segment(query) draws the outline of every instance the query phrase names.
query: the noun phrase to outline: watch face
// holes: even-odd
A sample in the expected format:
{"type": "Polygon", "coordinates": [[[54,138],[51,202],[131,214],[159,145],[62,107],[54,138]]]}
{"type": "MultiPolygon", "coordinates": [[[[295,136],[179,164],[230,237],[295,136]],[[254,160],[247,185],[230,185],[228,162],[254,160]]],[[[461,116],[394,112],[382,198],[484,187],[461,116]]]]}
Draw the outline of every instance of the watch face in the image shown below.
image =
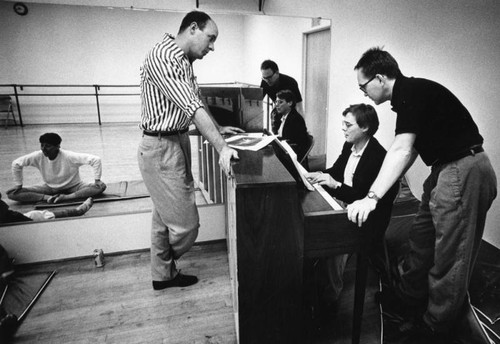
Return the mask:
{"type": "Polygon", "coordinates": [[[28,9],[26,5],[23,3],[18,2],[14,4],[13,8],[16,14],[24,16],[28,13],[28,9]]]}

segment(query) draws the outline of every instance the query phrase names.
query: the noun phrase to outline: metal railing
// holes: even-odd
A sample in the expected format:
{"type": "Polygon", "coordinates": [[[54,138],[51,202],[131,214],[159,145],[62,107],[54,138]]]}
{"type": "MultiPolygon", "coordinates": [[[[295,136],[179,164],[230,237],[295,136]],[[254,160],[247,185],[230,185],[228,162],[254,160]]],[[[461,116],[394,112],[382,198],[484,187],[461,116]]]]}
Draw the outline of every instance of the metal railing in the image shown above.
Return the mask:
{"type": "Polygon", "coordinates": [[[13,92],[9,94],[4,94],[15,98],[15,101],[20,125],[24,126],[22,118],[21,105],[20,97],[47,96],[68,96],[77,97],[81,96],[86,97],[95,97],[97,112],[98,123],[101,125],[101,113],[99,97],[108,96],[137,96],[141,94],[137,93],[102,93],[100,89],[109,88],[139,88],[139,85],[101,85],[97,84],[91,85],[54,85],[32,84],[0,84],[0,88],[12,88],[13,92]],[[22,92],[30,88],[87,88],[92,89],[92,92],[84,93],[24,93],[22,92]]]}
{"type": "MultiPolygon", "coordinates": [[[[7,95],[15,98],[15,103],[18,115],[20,126],[24,126],[22,118],[21,103],[20,99],[23,97],[58,96],[69,97],[95,97],[95,102],[97,113],[98,125],[102,124],[101,118],[100,97],[115,96],[139,96],[141,93],[102,93],[100,89],[111,88],[134,88],[139,89],[139,85],[102,85],[98,84],[88,85],[46,84],[0,84],[0,89],[5,88],[11,88],[13,93],[6,93],[0,92],[3,95],[7,95]],[[92,92],[84,93],[22,93],[31,88],[88,88],[92,90],[92,92]]],[[[273,106],[272,102],[267,96],[263,101],[265,105],[265,114],[267,119],[266,124],[267,129],[270,129],[269,116],[273,106]]],[[[219,85],[211,83],[210,85],[219,85]]],[[[204,84],[200,84],[202,87],[204,84]]]]}

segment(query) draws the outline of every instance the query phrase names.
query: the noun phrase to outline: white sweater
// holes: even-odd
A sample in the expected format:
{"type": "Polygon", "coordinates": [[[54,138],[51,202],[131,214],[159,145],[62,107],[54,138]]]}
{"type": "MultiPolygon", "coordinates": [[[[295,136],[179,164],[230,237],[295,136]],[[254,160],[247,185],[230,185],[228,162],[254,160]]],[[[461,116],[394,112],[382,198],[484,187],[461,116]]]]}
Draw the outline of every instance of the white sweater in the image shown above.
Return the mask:
{"type": "Polygon", "coordinates": [[[12,171],[15,185],[23,185],[23,167],[28,166],[36,167],[41,173],[43,181],[50,187],[58,189],[61,188],[69,188],[74,186],[81,182],[79,171],[79,167],[83,165],[89,165],[93,168],[94,174],[94,179],[100,179],[102,171],[101,160],[98,156],[82,153],[77,153],[70,151],[61,149],[54,160],[50,160],[43,155],[42,151],[36,151],[16,159],[12,164],[12,171]]]}

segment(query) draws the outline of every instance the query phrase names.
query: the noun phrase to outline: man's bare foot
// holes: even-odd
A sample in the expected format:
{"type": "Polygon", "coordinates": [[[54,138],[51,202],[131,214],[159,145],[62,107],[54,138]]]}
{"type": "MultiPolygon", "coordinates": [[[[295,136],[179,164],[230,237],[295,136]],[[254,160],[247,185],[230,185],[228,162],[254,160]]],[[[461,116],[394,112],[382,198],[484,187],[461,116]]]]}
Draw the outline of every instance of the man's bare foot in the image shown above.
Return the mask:
{"type": "Polygon", "coordinates": [[[66,200],[67,200],[67,196],[63,194],[58,194],[51,197],[47,200],[47,203],[60,203],[66,200]]]}
{"type": "Polygon", "coordinates": [[[61,195],[58,194],[56,195],[55,195],[48,197],[49,198],[45,201],[48,203],[56,203],[57,198],[61,195]]]}

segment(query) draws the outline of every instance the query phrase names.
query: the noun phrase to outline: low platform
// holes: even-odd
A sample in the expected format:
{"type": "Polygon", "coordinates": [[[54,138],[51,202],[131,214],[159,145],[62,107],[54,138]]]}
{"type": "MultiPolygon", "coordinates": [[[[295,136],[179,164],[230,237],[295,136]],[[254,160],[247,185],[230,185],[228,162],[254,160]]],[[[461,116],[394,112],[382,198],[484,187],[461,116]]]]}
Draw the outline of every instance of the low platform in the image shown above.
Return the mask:
{"type": "MultiPolygon", "coordinates": [[[[113,253],[150,248],[150,234],[152,202],[149,196],[138,193],[131,194],[113,199],[107,196],[101,197],[85,215],[78,217],[64,218],[41,222],[25,222],[0,225],[0,235],[2,239],[2,245],[19,264],[57,260],[89,256],[93,254],[94,249],[102,249],[106,253],[113,253]]],[[[196,196],[200,217],[200,231],[197,242],[202,242],[225,239],[225,208],[223,204],[208,204],[202,192],[197,189],[196,196]]],[[[21,204],[10,201],[9,204],[12,210],[25,212],[35,209],[35,204],[21,204]]],[[[112,187],[107,195],[112,195],[112,187]]]]}

